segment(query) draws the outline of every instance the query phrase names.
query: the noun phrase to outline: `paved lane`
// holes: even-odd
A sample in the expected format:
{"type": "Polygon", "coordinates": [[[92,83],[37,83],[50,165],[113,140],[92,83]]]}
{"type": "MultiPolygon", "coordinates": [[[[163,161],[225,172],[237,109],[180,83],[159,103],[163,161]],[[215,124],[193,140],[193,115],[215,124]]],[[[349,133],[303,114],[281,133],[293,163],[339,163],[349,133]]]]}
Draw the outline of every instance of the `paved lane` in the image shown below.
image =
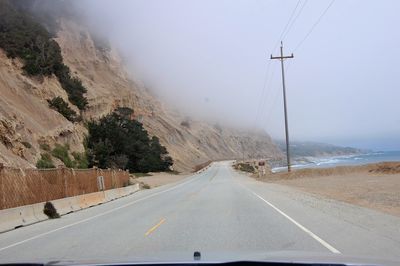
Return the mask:
{"type": "Polygon", "coordinates": [[[328,254],[341,252],[345,254],[388,256],[396,257],[400,254],[399,219],[394,217],[353,206],[317,198],[286,187],[258,182],[232,170],[228,162],[215,163],[206,171],[188,178],[178,183],[140,192],[113,202],[64,216],[60,219],[52,220],[0,234],[0,261],[31,261],[99,259],[116,259],[121,260],[132,258],[148,260],[153,259],[191,259],[194,250],[200,250],[207,260],[207,254],[219,252],[225,254],[252,253],[282,251],[304,251],[328,254]],[[374,221],[364,221],[368,217],[373,217],[374,221]]]}

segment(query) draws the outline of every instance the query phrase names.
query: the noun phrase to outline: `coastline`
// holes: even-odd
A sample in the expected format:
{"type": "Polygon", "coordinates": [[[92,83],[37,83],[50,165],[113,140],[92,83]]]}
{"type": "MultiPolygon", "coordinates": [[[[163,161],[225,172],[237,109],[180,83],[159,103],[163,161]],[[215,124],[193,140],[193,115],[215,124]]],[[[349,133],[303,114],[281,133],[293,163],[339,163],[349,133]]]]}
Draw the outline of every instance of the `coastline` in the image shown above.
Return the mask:
{"type": "MultiPolygon", "coordinates": [[[[330,168],[340,166],[351,166],[364,165],[373,163],[388,162],[400,161],[400,151],[373,151],[366,153],[358,153],[338,155],[319,156],[315,157],[314,156],[296,157],[293,159],[292,166],[293,169],[322,168],[330,168]]],[[[287,168],[286,166],[279,165],[281,166],[272,166],[272,173],[284,172],[287,168]]]]}

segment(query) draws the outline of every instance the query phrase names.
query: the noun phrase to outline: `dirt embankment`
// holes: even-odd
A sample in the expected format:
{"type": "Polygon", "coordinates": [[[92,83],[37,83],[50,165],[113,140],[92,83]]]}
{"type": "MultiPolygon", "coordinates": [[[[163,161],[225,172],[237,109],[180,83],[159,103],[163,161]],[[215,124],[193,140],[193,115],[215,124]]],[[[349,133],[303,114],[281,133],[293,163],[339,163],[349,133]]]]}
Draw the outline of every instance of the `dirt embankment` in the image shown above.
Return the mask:
{"type": "Polygon", "coordinates": [[[143,188],[152,188],[172,183],[177,182],[191,175],[192,174],[175,174],[163,172],[159,173],[149,173],[148,175],[139,177],[133,178],[133,182],[141,184],[143,188]]]}
{"type": "Polygon", "coordinates": [[[298,188],[304,191],[345,202],[385,212],[394,215],[400,216],[400,162],[387,162],[357,166],[345,166],[322,169],[304,169],[292,171],[291,173],[282,173],[270,174],[258,180],[286,185],[298,188]]]}

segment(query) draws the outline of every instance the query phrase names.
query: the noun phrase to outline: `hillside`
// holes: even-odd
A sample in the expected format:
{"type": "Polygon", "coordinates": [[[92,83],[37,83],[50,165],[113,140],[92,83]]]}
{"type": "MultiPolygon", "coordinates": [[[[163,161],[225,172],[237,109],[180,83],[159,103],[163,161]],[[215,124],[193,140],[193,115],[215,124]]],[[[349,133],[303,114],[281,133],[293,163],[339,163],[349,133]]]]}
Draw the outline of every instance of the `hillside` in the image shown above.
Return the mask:
{"type": "Polygon", "coordinates": [[[86,131],[84,120],[97,119],[111,112],[118,107],[131,107],[134,111],[134,118],[141,122],[151,135],[157,136],[175,161],[174,168],[180,171],[189,171],[196,165],[208,160],[229,159],[242,157],[242,146],[245,157],[253,156],[278,158],[282,157],[282,153],[265,132],[251,133],[241,130],[212,125],[199,121],[185,121],[185,116],[173,111],[158,100],[144,87],[135,81],[127,74],[116,50],[100,48],[94,41],[89,31],[81,25],[65,18],[59,18],[57,32],[54,39],[60,46],[64,64],[70,68],[72,76],[80,79],[87,90],[86,96],[88,103],[86,109],[81,111],[73,105],[58,79],[54,75],[38,77],[31,77],[22,70],[23,64],[20,59],[7,57],[6,53],[0,49],[0,129],[0,163],[18,167],[33,167],[46,146],[54,147],[56,143],[68,144],[71,151],[84,152],[83,142],[86,131]],[[72,122],[50,107],[47,101],[57,96],[61,97],[77,113],[81,113],[83,122],[72,122]]]}
{"type": "MultiPolygon", "coordinates": [[[[361,153],[362,151],[358,149],[350,147],[345,147],[324,143],[304,141],[294,141],[290,143],[290,151],[292,156],[297,157],[313,157],[336,156],[357,154],[361,153]]],[[[284,141],[274,141],[284,153],[286,150],[286,145],[284,141]]]]}

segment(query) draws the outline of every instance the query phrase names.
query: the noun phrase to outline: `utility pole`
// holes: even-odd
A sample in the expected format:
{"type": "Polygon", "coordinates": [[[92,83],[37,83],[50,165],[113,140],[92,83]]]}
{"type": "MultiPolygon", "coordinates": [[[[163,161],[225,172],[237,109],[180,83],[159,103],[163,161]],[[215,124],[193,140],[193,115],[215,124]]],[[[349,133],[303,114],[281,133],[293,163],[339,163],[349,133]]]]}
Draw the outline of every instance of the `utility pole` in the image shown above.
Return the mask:
{"type": "Polygon", "coordinates": [[[291,170],[290,158],[289,143],[289,138],[288,123],[287,112],[286,93],[285,83],[284,68],[284,59],[287,59],[294,58],[293,53],[289,56],[284,56],[283,53],[283,44],[281,40],[280,55],[281,56],[274,57],[271,55],[270,59],[279,59],[281,62],[282,77],[283,93],[284,108],[285,126],[286,144],[287,164],[288,172],[292,171],[291,170]]]}
{"type": "Polygon", "coordinates": [[[244,163],[244,158],[245,160],[244,155],[244,149],[243,140],[241,140],[242,154],[242,159],[244,163]]]}

